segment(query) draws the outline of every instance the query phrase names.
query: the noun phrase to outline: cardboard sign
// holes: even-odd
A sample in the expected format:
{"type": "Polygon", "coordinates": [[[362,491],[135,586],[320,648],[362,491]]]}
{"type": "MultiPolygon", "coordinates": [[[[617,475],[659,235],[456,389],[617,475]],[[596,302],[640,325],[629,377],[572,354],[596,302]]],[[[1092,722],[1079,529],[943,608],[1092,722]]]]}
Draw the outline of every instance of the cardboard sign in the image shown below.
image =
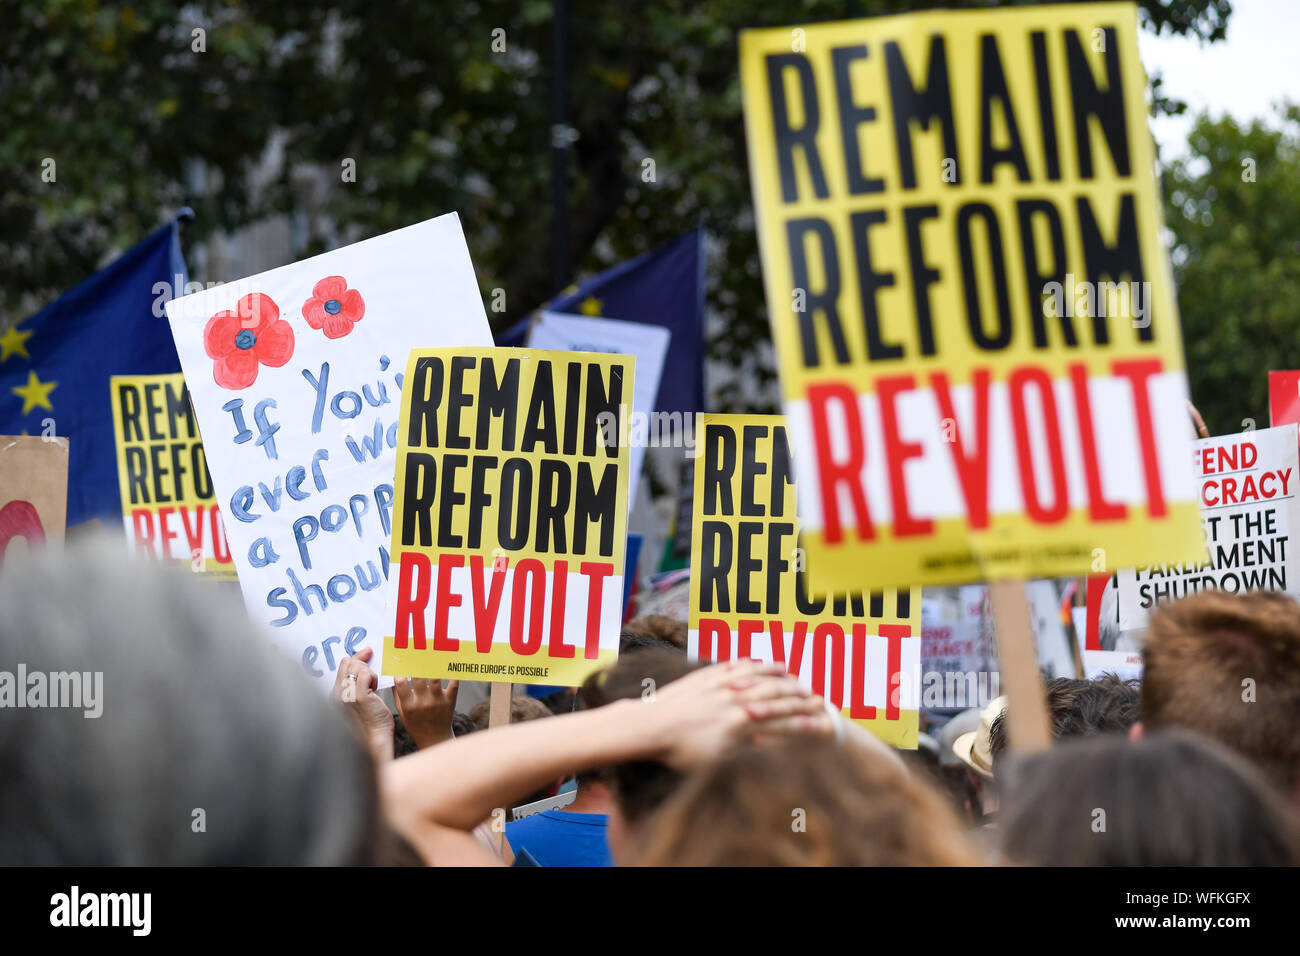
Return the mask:
{"type": "Polygon", "coordinates": [[[492,343],[488,323],[458,218],[447,215],[246,279],[168,302],[167,309],[249,615],[327,691],[341,658],[369,645],[379,658],[389,622],[386,605],[398,425],[404,371],[411,348],[436,345],[481,346],[492,343]]]}
{"type": "Polygon", "coordinates": [[[799,509],[814,583],[837,590],[868,579],[879,586],[960,583],[982,579],[1046,577],[1086,572],[1099,547],[1116,563],[1196,559],[1202,553],[1184,420],[1187,392],[1178,315],[1164,252],[1133,4],[1075,4],[982,12],[946,11],[742,33],[741,68],[746,130],[766,290],[793,453],[801,463],[799,509]]]}
{"type": "Polygon", "coordinates": [[[705,661],[747,658],[784,665],[801,683],[894,746],[911,749],[917,746],[920,687],[921,602],[919,589],[848,593],[826,596],[810,589],[803,571],[800,529],[795,513],[796,493],[785,424],[782,416],[702,415],[702,453],[696,464],[688,655],[705,661]]]}
{"type": "Polygon", "coordinates": [[[66,525],[69,439],[52,436],[0,436],[0,570],[3,566],[7,552],[21,549],[11,547],[15,541],[22,541],[27,549],[62,543],[66,525]]]}
{"type": "Polygon", "coordinates": [[[411,353],[402,403],[392,555],[398,571],[390,580],[391,606],[396,610],[385,639],[384,674],[573,686],[617,658],[624,591],[629,454],[620,429],[634,385],[633,356],[506,348],[417,350],[411,353]]]}
{"type": "Polygon", "coordinates": [[[1204,561],[1143,566],[1119,571],[1120,617],[1129,627],[1144,627],[1151,607],[1211,588],[1235,593],[1256,590],[1277,590],[1300,596],[1300,569],[1290,541],[1292,529],[1300,530],[1300,502],[1297,497],[1300,469],[1296,424],[1284,426],[1204,439],[1195,443],[1195,465],[1199,476],[1203,529],[1208,552],[1204,561]]]}
{"type": "Polygon", "coordinates": [[[659,447],[680,439],[689,424],[684,425],[681,412],[656,416],[656,399],[672,333],[666,328],[627,321],[544,312],[530,330],[528,345],[535,349],[565,350],[634,355],[636,359],[636,383],[630,406],[631,414],[626,416],[630,449],[629,506],[635,501],[647,447],[659,447]]]}
{"type": "Polygon", "coordinates": [[[110,381],[124,527],[133,552],[150,558],[187,563],[196,572],[232,582],[237,577],[208,469],[207,462],[183,375],[113,376],[110,381]]]}

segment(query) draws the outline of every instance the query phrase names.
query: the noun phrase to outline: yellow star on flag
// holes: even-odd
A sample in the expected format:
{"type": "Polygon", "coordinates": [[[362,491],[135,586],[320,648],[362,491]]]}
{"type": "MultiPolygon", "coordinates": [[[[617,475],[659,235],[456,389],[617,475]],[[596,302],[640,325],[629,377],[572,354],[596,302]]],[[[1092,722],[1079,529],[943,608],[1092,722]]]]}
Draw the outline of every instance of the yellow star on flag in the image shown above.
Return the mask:
{"type": "Polygon", "coordinates": [[[13,387],[12,392],[24,400],[22,414],[28,414],[37,407],[42,407],[48,410],[53,411],[49,398],[50,393],[58,386],[57,382],[42,383],[38,378],[36,373],[33,369],[29,374],[28,383],[24,386],[13,387]]]}
{"type": "Polygon", "coordinates": [[[579,308],[582,314],[591,317],[599,317],[601,314],[602,304],[601,300],[589,295],[581,303],[579,308]]]}
{"type": "Polygon", "coordinates": [[[0,336],[0,363],[6,360],[12,355],[18,355],[24,358],[30,358],[25,347],[25,343],[34,333],[30,331],[21,331],[17,327],[13,327],[0,336]]]}

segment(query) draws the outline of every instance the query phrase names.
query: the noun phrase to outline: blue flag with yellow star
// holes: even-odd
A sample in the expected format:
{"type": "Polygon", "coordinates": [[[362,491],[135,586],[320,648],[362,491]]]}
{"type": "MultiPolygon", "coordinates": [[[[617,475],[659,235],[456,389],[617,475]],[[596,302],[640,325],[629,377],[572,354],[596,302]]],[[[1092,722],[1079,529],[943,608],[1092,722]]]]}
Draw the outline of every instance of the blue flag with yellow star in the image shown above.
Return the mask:
{"type": "Polygon", "coordinates": [[[60,435],[70,441],[67,524],[71,526],[97,518],[113,526],[120,524],[121,511],[109,378],[114,375],[176,373],[181,369],[162,304],[187,282],[175,219],[36,314],[0,334],[0,434],[60,435]]]}
{"type": "MultiPolygon", "coordinates": [[[[602,317],[668,327],[671,337],[660,383],[656,411],[691,413],[705,411],[704,356],[705,287],[704,282],[704,229],[699,227],[668,244],[598,274],[556,298],[545,307],[548,311],[602,317]]],[[[525,319],[495,337],[497,346],[526,347],[531,319],[525,319]]]]}

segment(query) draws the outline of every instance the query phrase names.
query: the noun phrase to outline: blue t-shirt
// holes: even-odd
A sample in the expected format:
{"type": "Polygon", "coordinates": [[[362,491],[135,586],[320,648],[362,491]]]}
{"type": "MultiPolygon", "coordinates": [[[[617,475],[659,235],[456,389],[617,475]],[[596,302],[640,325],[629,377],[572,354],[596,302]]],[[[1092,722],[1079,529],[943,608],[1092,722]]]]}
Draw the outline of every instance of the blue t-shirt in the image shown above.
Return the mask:
{"type": "Polygon", "coordinates": [[[547,810],[506,824],[506,836],[512,850],[517,854],[524,848],[542,867],[611,867],[613,863],[606,837],[608,815],[547,810]]]}

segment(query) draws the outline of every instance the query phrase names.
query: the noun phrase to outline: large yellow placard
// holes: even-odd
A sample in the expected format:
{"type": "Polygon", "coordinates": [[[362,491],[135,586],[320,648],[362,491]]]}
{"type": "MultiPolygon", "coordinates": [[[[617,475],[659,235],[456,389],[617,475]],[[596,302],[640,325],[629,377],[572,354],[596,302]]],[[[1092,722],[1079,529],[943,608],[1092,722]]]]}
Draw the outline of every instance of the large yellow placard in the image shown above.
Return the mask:
{"type": "Polygon", "coordinates": [[[123,522],[133,552],[147,557],[187,564],[195,571],[224,581],[238,579],[209,471],[204,449],[182,373],[111,377],[110,382],[123,522]]]}
{"type": "Polygon", "coordinates": [[[868,590],[863,578],[851,594],[820,595],[807,586],[796,508],[794,474],[782,415],[703,415],[699,427],[700,455],[695,467],[689,648],[690,656],[706,660],[748,658],[781,665],[807,687],[890,744],[902,748],[916,748],[920,697],[920,588],[868,590]]]}
{"type": "Polygon", "coordinates": [[[1133,4],[1103,3],[976,12],[947,11],[744,33],[741,38],[742,91],[765,286],[793,452],[800,464],[799,511],[814,585],[839,592],[867,580],[877,587],[956,583],[992,578],[1063,575],[1203,556],[1186,413],[1187,389],[1177,308],[1164,251],[1133,4]]]}
{"type": "Polygon", "coordinates": [[[619,439],[633,392],[633,356],[504,348],[413,349],[403,383],[392,546],[391,602],[396,618],[384,645],[383,674],[573,686],[617,658],[623,597],[629,448],[619,439]]]}

